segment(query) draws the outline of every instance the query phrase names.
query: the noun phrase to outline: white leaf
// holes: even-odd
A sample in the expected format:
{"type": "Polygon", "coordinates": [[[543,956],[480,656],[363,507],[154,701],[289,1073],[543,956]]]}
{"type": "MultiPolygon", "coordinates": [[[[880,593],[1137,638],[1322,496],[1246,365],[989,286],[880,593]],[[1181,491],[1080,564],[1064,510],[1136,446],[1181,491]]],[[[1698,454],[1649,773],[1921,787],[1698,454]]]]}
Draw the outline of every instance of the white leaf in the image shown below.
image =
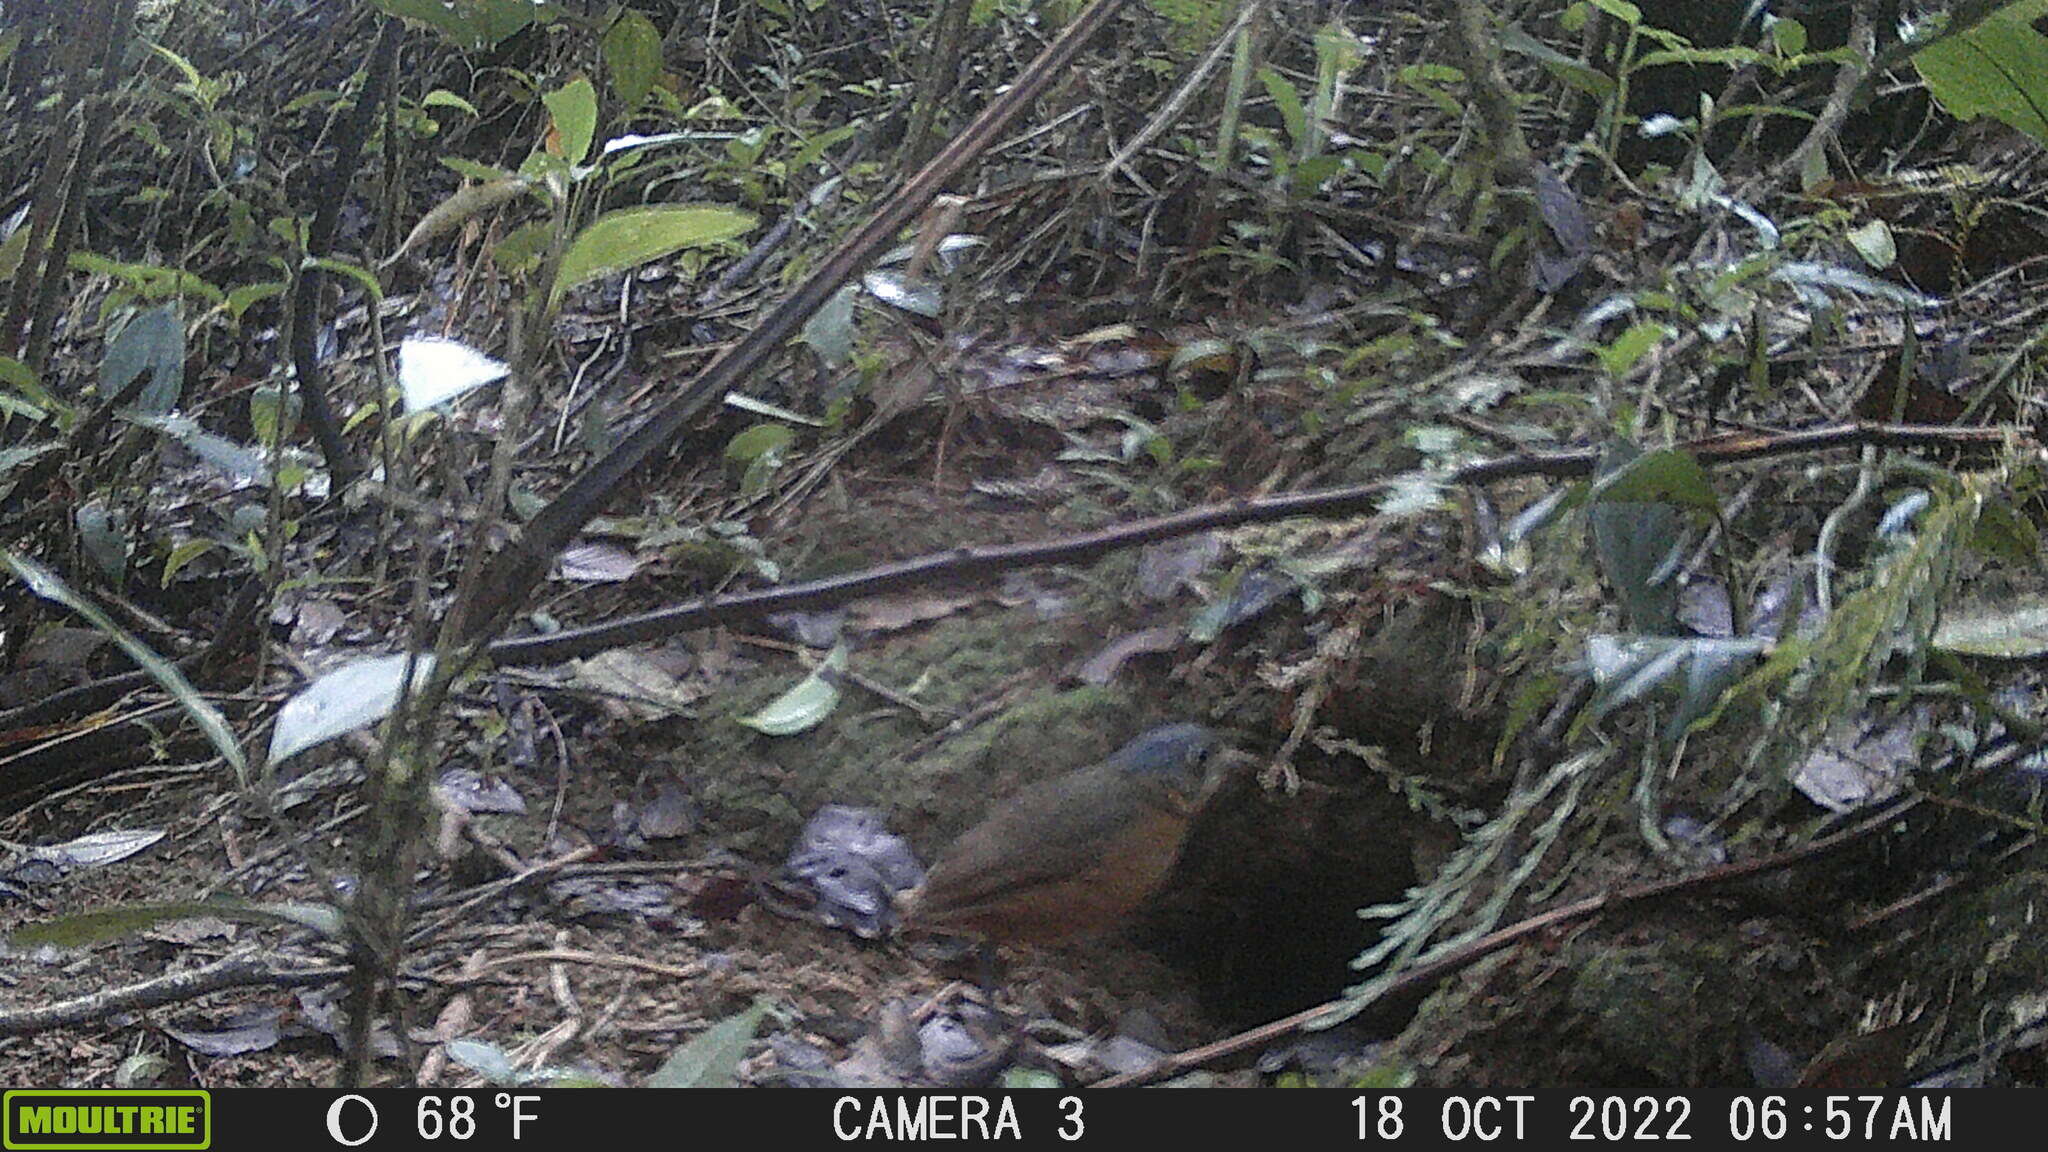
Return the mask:
{"type": "Polygon", "coordinates": [[[2048,650],[2048,604],[2034,596],[2020,596],[1994,607],[1954,611],[1944,616],[1932,639],[1932,646],[1939,651],[1966,656],[2000,659],[2037,659],[2048,650]]]}
{"type": "Polygon", "coordinates": [[[669,132],[653,135],[626,134],[606,141],[601,150],[601,155],[608,156],[626,150],[694,140],[729,140],[737,138],[736,132],[669,132]]]}
{"type": "Polygon", "coordinates": [[[821,664],[804,680],[753,715],[740,718],[740,723],[771,736],[793,735],[806,731],[820,723],[832,712],[839,698],[838,677],[847,664],[847,651],[843,644],[834,647],[821,664]]]}
{"type": "Polygon", "coordinates": [[[502,379],[510,371],[506,364],[487,357],[459,342],[444,339],[415,337],[404,340],[400,346],[398,376],[407,412],[418,411],[452,399],[483,385],[502,379]]]}
{"type": "MultiPolygon", "coordinates": [[[[408,656],[401,654],[354,660],[316,679],[279,709],[268,754],[272,766],[293,754],[379,721],[395,707],[408,656]]],[[[416,691],[431,673],[434,663],[432,656],[423,654],[416,659],[413,686],[416,691]]]]}
{"type": "Polygon", "coordinates": [[[862,280],[864,288],[878,300],[904,311],[930,318],[936,318],[942,313],[942,303],[938,289],[925,281],[911,278],[894,270],[878,270],[867,273],[862,280]]]}

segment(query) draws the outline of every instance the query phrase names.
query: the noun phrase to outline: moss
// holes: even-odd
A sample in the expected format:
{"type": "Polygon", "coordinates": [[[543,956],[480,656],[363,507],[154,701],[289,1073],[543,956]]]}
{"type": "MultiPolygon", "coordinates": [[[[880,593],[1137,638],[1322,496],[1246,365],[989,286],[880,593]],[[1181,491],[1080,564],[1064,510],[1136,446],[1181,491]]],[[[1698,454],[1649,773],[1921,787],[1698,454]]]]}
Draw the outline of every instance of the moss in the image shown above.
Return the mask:
{"type": "Polygon", "coordinates": [[[1873,1001],[1892,1004],[1916,1024],[1917,1043],[1926,1056],[1973,1047],[1990,1035],[2040,1017],[2044,1009],[2042,989],[2048,986],[2048,937],[2040,929],[2041,910],[2048,905],[2048,872],[2029,869],[1937,903],[1925,929],[1896,939],[1889,957],[1872,967],[1863,991],[1873,1001]]]}
{"type": "Polygon", "coordinates": [[[777,661],[719,695],[729,707],[693,726],[667,757],[692,787],[705,816],[705,835],[751,856],[772,856],[784,850],[808,813],[827,802],[871,805],[890,811],[894,825],[920,843],[953,835],[979,817],[989,800],[1035,778],[1097,759],[1134,732],[1135,701],[1119,688],[1058,689],[1049,683],[1066,660],[1063,639],[1025,608],[968,610],[905,634],[854,647],[850,669],[944,714],[965,715],[1008,690],[1021,695],[983,722],[939,739],[918,717],[850,682],[832,715],[816,729],[791,737],[766,737],[736,722],[795,683],[794,669],[777,661]]]}
{"type": "Polygon", "coordinates": [[[1808,1054],[1842,1030],[1860,1002],[1820,984],[1796,937],[1780,937],[1760,929],[1736,930],[1714,919],[1683,921],[1675,915],[1658,917],[1648,940],[1638,931],[1581,933],[1559,954],[1526,950],[1485,961],[1427,998],[1391,1050],[1423,1067],[1428,1085],[1485,1090],[1566,1086],[1609,1091],[1750,1089],[1756,1085],[1744,1059],[1745,1046],[1758,1035],[1808,1054]]]}
{"type": "Polygon", "coordinates": [[[1738,1049],[1736,1005],[1742,998],[1734,984],[1742,967],[1725,947],[1706,941],[1664,941],[1631,947],[1615,947],[1592,951],[1574,973],[1566,1003],[1601,1054],[1621,1069],[1638,1069],[1669,1085],[1700,1085],[1704,1076],[1719,1081],[1708,1069],[1725,1066],[1738,1049]]]}

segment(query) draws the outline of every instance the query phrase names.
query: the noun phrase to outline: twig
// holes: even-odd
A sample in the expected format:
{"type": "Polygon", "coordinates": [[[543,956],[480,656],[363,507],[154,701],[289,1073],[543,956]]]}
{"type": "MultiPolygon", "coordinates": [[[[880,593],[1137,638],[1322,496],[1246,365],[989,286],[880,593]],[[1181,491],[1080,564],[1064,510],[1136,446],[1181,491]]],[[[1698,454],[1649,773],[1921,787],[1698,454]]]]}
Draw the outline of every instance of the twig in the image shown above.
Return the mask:
{"type": "MultiPolygon", "coordinates": [[[[957,717],[951,710],[926,704],[879,681],[848,669],[841,669],[831,673],[915,715],[927,727],[942,726],[957,717]]],[[[737,637],[740,642],[798,656],[808,669],[816,669],[821,663],[807,646],[759,636],[744,635],[737,637]]]]}
{"type": "Polygon", "coordinates": [[[621,953],[602,953],[578,949],[553,949],[518,953],[489,959],[481,966],[485,971],[517,964],[540,962],[553,964],[570,963],[641,971],[675,979],[690,980],[703,976],[707,969],[701,964],[680,966],[665,964],[621,953]]]}
{"type": "Polygon", "coordinates": [[[1253,0],[1241,8],[1233,22],[1221,32],[1205,57],[1189,72],[1180,85],[1154,114],[1118,151],[1100,172],[1100,179],[1106,184],[1127,167],[1136,155],[1167,129],[1177,123],[1216,69],[1230,52],[1242,30],[1264,14],[1267,0],[1253,0]]]}
{"type": "Polygon", "coordinates": [[[1814,154],[1824,148],[1846,119],[1857,95],[1861,93],[1872,72],[1876,50],[1874,29],[1866,6],[1852,5],[1848,47],[1849,58],[1839,70],[1828,100],[1799,145],[1778,164],[1772,176],[1776,181],[1796,180],[1810,163],[1814,154]]]}
{"type": "MultiPolygon", "coordinates": [[[[708,625],[758,617],[774,612],[821,609],[888,592],[971,579],[1029,566],[1088,562],[1114,551],[1211,530],[1302,516],[1341,517],[1371,512],[1391,483],[1385,480],[1335,488],[1232,501],[1129,522],[1088,533],[1013,544],[968,546],[842,575],[770,589],[705,598],[596,626],[494,642],[487,652],[497,664],[554,662],[626,645],[651,642],[708,625]]],[[[2007,429],[1849,423],[1781,434],[1732,433],[1680,445],[1707,465],[1730,464],[1792,454],[1860,446],[1919,447],[1997,446],[2016,436],[2007,429]]],[[[1599,448],[1514,455],[1479,461],[1443,475],[1442,485],[1481,484],[1519,477],[1577,478],[1590,474],[1601,453],[1599,448]]]]}
{"type": "MultiPolygon", "coordinates": [[[[313,218],[306,232],[305,255],[310,259],[328,258],[333,248],[349,186],[362,162],[362,151],[379,105],[383,102],[402,31],[398,18],[386,17],[366,62],[363,85],[350,112],[337,129],[334,160],[324,171],[316,188],[313,218]]],[[[338,493],[363,471],[342,437],[340,423],[328,394],[328,380],[318,358],[317,339],[321,324],[323,271],[312,266],[297,269],[291,290],[289,347],[306,416],[328,466],[334,491],[338,493]]]]}
{"type": "Polygon", "coordinates": [[[230,988],[248,986],[300,987],[327,983],[339,979],[349,971],[346,965],[287,970],[274,968],[262,954],[251,952],[228,957],[205,967],[106,990],[75,999],[18,1011],[0,1011],[0,1036],[29,1034],[54,1028],[73,1026],[121,1013],[185,1001],[230,988]]]}

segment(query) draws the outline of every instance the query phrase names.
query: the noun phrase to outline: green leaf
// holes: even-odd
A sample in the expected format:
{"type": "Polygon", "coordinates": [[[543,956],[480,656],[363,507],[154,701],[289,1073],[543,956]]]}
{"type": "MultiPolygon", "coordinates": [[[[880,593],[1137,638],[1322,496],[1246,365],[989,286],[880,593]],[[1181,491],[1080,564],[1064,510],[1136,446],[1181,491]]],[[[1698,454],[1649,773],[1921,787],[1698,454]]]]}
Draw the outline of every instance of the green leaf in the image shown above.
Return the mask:
{"type": "Polygon", "coordinates": [[[118,279],[136,295],[151,301],[175,298],[188,295],[198,296],[214,306],[225,303],[225,294],[205,279],[191,272],[143,263],[126,263],[88,252],[74,252],[69,257],[68,264],[77,270],[118,279]]]}
{"type": "Polygon", "coordinates": [[[804,172],[823,155],[826,150],[857,133],[861,127],[858,123],[844,125],[815,134],[808,138],[793,155],[788,163],[788,171],[792,173],[804,172]]]}
{"type": "Polygon", "coordinates": [[[841,288],[807,319],[801,331],[801,339],[812,348],[827,368],[837,369],[850,362],[854,352],[856,300],[860,290],[857,285],[849,284],[841,288]]]}
{"type": "Polygon", "coordinates": [[[400,254],[410,252],[453,230],[476,215],[493,210],[525,194],[531,186],[528,181],[515,175],[466,185],[458,189],[423,216],[393,254],[393,260],[400,254]]]}
{"type": "Polygon", "coordinates": [[[640,12],[628,10],[607,31],[602,41],[601,48],[615,92],[628,112],[638,108],[660,75],[662,63],[662,38],[652,21],[640,12]]]}
{"type": "Polygon", "coordinates": [[[480,117],[481,113],[472,103],[460,96],[446,89],[437,88],[424,96],[421,100],[421,106],[425,108],[438,107],[450,107],[464,112],[472,117],[480,117]]]}
{"type": "MultiPolygon", "coordinates": [[[[1451,90],[1464,85],[1463,73],[1453,66],[1436,64],[1412,64],[1400,68],[1396,74],[1397,82],[1413,90],[1446,115],[1455,118],[1465,114],[1462,91],[1456,94],[1451,90]]],[[[1418,163],[1425,163],[1426,170],[1434,172],[1446,166],[1442,155],[1424,147],[1416,150],[1414,154],[1418,163]]]]}
{"type": "Polygon", "coordinates": [[[1281,115],[1282,121],[1292,141],[1299,142],[1306,137],[1307,128],[1305,107],[1301,97],[1292,84],[1281,74],[1270,66],[1260,66],[1257,74],[1281,115]]]}
{"type": "MultiPolygon", "coordinates": [[[[1673,635],[1677,630],[1677,563],[1683,543],[1683,527],[1677,507],[1661,501],[1609,501],[1587,509],[1596,555],[1602,573],[1617,594],[1634,631],[1656,635],[1673,635]]],[[[1634,445],[1619,441],[1608,448],[1596,472],[1595,486],[1627,470],[1641,455],[1634,445]]]]}
{"type": "Polygon", "coordinates": [[[226,301],[226,311],[238,322],[243,319],[248,309],[262,301],[282,295],[286,287],[282,282],[270,281],[243,286],[229,291],[226,301]]]}
{"type": "Polygon", "coordinates": [[[318,257],[305,260],[303,268],[320,270],[354,279],[361,285],[369,296],[373,306],[382,304],[384,297],[380,283],[375,274],[355,263],[330,257],[318,257]]]}
{"type": "Polygon", "coordinates": [[[70,414],[71,407],[43,387],[35,373],[24,364],[12,358],[0,357],[0,387],[17,394],[44,414],[70,414]]]}
{"type": "Polygon", "coordinates": [[[753,715],[740,718],[739,723],[770,736],[785,736],[798,734],[813,728],[831,714],[839,699],[838,677],[847,665],[847,650],[843,643],[834,647],[823,662],[802,681],[753,715]]]}
{"type": "Polygon", "coordinates": [[[32,559],[0,551],[0,559],[32,593],[73,610],[116,643],[178,701],[245,784],[248,765],[235,738],[217,709],[195,691],[178,668],[142,644],[94,605],[80,597],[54,573],[32,559]]]}
{"type": "Polygon", "coordinates": [[[1736,67],[1758,63],[1764,59],[1763,55],[1753,48],[1737,46],[1720,48],[1698,48],[1686,47],[1665,51],[1647,53],[1632,62],[1631,71],[1674,64],[1684,64],[1696,67],[1736,67]]]}
{"type": "Polygon", "coordinates": [[[2048,37],[2035,30],[2048,12],[2048,0],[2022,0],[2005,6],[1967,31],[1935,42],[1911,58],[1935,99],[1953,116],[1967,121],[1986,114],[2048,143],[2048,37]]]}
{"type": "Polygon", "coordinates": [[[1624,0],[1592,0],[1593,6],[1632,27],[1640,25],[1643,18],[1641,10],[1635,5],[1624,0]]]}
{"type": "Polygon", "coordinates": [[[1720,505],[1708,473],[1691,454],[1677,449],[1663,449],[1638,456],[1593,485],[1590,498],[1593,503],[1661,503],[1693,508],[1718,516],[1720,505]]]}
{"type": "Polygon", "coordinates": [[[257,444],[271,445],[297,424],[301,412],[302,402],[297,391],[289,391],[277,385],[261,385],[249,393],[248,410],[257,444]]]}
{"type": "Polygon", "coordinates": [[[150,373],[150,381],[145,385],[135,406],[154,415],[170,411],[176,404],[183,386],[185,351],[185,330],[175,305],[166,305],[140,313],[129,320],[105,348],[98,387],[103,397],[113,397],[144,371],[150,373]]]}
{"type": "Polygon", "coordinates": [[[1888,268],[1895,262],[1897,255],[1896,241],[1888,224],[1883,219],[1874,219],[1851,230],[1847,235],[1848,241],[1870,267],[1880,270],[1888,268]]]}
{"type": "Polygon", "coordinates": [[[279,216],[270,220],[267,226],[267,231],[295,252],[302,254],[307,246],[307,234],[310,228],[310,221],[307,217],[289,216],[279,216]]]}
{"type": "Polygon", "coordinates": [[[0,239],[0,284],[9,281],[17,271],[24,255],[31,230],[27,225],[26,219],[22,218],[12,232],[0,239]]]}
{"type": "Polygon", "coordinates": [[[576,236],[562,259],[550,297],[552,308],[568,290],[589,280],[629,269],[687,248],[719,243],[750,231],[758,221],[753,214],[729,208],[658,205],[616,210],[598,218],[576,236]]]}
{"type": "Polygon", "coordinates": [[[1773,22],[1770,29],[1773,44],[1779,53],[1788,57],[1796,57],[1805,51],[1808,43],[1808,34],[1804,24],[1795,19],[1781,17],[1773,22]]]}
{"type": "Polygon", "coordinates": [[[168,588],[178,572],[191,561],[219,546],[215,541],[204,538],[194,538],[182,542],[172,548],[166,560],[160,582],[161,587],[168,588]]]}
{"type": "Polygon", "coordinates": [[[762,423],[751,427],[733,437],[725,451],[726,460],[747,465],[768,455],[783,452],[794,440],[795,434],[786,424],[762,423]]]}
{"type": "Polygon", "coordinates": [[[729,442],[725,453],[727,460],[743,465],[742,490],[748,494],[757,493],[765,489],[774,472],[781,466],[788,448],[795,438],[795,432],[783,423],[766,423],[755,425],[738,434],[729,442]]]}
{"type": "Polygon", "coordinates": [[[506,273],[517,275],[529,273],[540,265],[553,233],[552,222],[538,219],[513,230],[493,248],[493,258],[506,273]]]}
{"type": "Polygon", "coordinates": [[[1560,80],[1573,87],[1604,99],[1612,92],[1615,86],[1614,80],[1599,69],[1557,51],[1529,34],[1518,25],[1511,24],[1501,32],[1501,46],[1504,50],[1528,57],[1536,61],[1560,80]]]}
{"type": "Polygon", "coordinates": [[[79,948],[143,932],[164,923],[210,917],[256,923],[283,924],[312,929],[334,940],[343,935],[342,913],[331,904],[278,902],[260,903],[232,898],[218,898],[210,900],[131,904],[63,916],[55,920],[18,929],[7,938],[14,947],[40,947],[79,948]]]}
{"type": "Polygon", "coordinates": [[[1634,325],[1608,344],[1594,349],[1603,367],[1611,377],[1621,378],[1650,350],[1673,334],[1670,326],[1654,321],[1643,321],[1634,325]]]}
{"type": "Polygon", "coordinates": [[[763,997],[746,1010],[710,1026],[677,1049],[647,1081],[645,1086],[653,1088],[732,1088],[738,1067],[772,1003],[763,997]]]}
{"type": "Polygon", "coordinates": [[[1326,182],[1341,175],[1349,166],[1349,159],[1341,153],[1326,153],[1302,161],[1291,175],[1290,192],[1297,197],[1305,199],[1315,196],[1326,182]]]}
{"type": "Polygon", "coordinates": [[[473,51],[494,47],[540,19],[551,20],[552,14],[545,6],[530,0],[373,0],[377,7],[392,15],[407,18],[435,28],[460,48],[473,51]]]}
{"type": "Polygon", "coordinates": [[[173,65],[185,79],[185,87],[196,95],[205,88],[205,79],[191,63],[175,52],[159,44],[150,44],[151,49],[173,65]]]}
{"type": "Polygon", "coordinates": [[[1975,549],[2023,568],[2034,567],[2040,542],[2038,529],[2031,518],[2025,515],[2006,499],[1986,499],[1970,543],[1975,549]]]}
{"type": "Polygon", "coordinates": [[[481,183],[490,183],[515,177],[517,173],[492,165],[481,163],[461,157],[445,156],[438,159],[441,164],[464,178],[481,183]]]}
{"type": "Polygon", "coordinates": [[[283,116],[290,116],[309,109],[323,107],[334,104],[340,100],[341,93],[331,89],[316,89],[304,93],[281,106],[278,115],[283,116]]]}
{"type": "Polygon", "coordinates": [[[549,150],[572,164],[581,164],[587,158],[595,136],[597,112],[597,99],[594,87],[587,77],[579,77],[542,98],[551,116],[555,134],[549,150]]]}

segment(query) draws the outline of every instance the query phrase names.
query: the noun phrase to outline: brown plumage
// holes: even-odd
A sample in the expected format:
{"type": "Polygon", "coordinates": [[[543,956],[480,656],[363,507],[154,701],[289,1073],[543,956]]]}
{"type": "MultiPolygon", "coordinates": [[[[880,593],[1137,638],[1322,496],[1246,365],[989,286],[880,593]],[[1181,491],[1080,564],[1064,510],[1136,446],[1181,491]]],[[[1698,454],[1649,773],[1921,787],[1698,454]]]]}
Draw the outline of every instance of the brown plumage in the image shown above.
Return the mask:
{"type": "Polygon", "coordinates": [[[1177,860],[1191,820],[1218,781],[1223,745],[1214,732],[1194,723],[1153,728],[1104,761],[1033,785],[996,804],[982,822],[965,832],[940,855],[922,886],[907,901],[906,923],[914,928],[967,934],[1002,943],[1049,943],[1113,927],[1159,888],[1177,860]]]}

